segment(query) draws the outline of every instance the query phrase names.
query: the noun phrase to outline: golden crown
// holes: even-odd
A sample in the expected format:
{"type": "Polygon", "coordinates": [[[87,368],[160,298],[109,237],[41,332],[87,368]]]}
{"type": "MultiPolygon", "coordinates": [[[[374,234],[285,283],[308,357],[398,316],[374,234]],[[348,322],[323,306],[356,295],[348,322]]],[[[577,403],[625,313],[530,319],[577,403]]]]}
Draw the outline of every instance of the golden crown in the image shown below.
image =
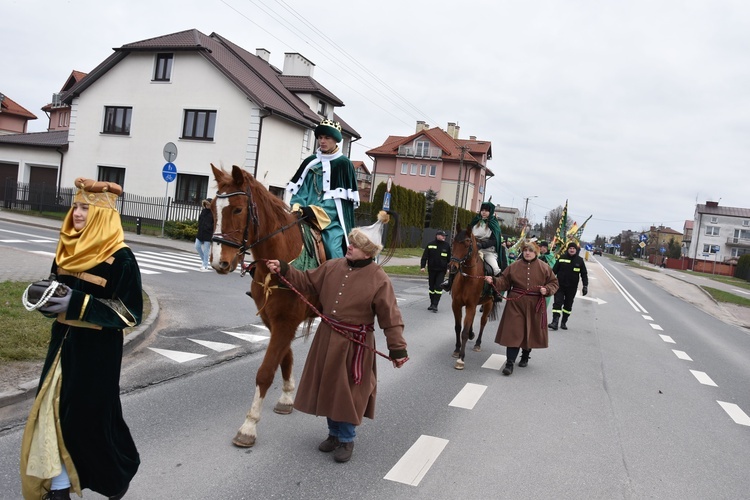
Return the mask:
{"type": "Polygon", "coordinates": [[[341,132],[341,126],[339,123],[329,119],[325,119],[321,121],[320,125],[323,126],[329,126],[334,128],[341,132]]]}

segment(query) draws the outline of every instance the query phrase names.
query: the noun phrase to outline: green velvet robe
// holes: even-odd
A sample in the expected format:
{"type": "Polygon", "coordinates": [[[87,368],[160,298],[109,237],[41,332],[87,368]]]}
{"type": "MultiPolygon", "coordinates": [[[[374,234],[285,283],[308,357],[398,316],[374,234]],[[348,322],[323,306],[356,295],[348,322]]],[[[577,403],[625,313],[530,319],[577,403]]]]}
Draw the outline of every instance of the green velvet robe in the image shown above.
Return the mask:
{"type": "Polygon", "coordinates": [[[140,461],[138,452],[122,414],[119,383],[123,348],[123,328],[139,324],[142,318],[143,304],[140,271],[132,251],[126,247],[117,251],[106,261],[83,273],[68,274],[54,263],[51,270],[58,276],[58,281],[69,286],[73,294],[67,311],[60,314],[52,326],[50,343],[39,386],[40,391],[59,350],[62,370],[58,413],[64,444],[71,457],[80,481],[80,489],[87,488],[106,496],[111,496],[121,492],[129,483],[137,471],[140,461]]]}
{"type": "Polygon", "coordinates": [[[356,173],[350,160],[339,152],[328,155],[321,153],[319,149],[316,154],[305,159],[286,188],[292,195],[290,205],[297,203],[301,206],[317,206],[323,208],[332,222],[322,230],[321,235],[328,259],[343,257],[346,253],[347,235],[355,227],[354,210],[359,204],[359,195],[357,190],[356,173]]]}

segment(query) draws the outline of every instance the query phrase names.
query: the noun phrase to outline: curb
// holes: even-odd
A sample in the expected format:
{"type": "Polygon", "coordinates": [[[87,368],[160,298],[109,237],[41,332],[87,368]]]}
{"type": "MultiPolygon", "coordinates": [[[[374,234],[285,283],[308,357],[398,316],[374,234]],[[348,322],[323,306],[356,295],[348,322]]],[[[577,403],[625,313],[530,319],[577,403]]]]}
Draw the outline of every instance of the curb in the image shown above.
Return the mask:
{"type": "MultiPolygon", "coordinates": [[[[144,286],[143,290],[148,297],[151,304],[151,309],[148,318],[140,324],[138,328],[126,335],[123,341],[123,359],[128,354],[153,332],[155,328],[160,310],[158,301],[153,293],[148,287],[144,286]]],[[[33,380],[22,383],[18,385],[17,389],[0,393],[0,408],[13,405],[28,399],[33,398],[39,382],[38,377],[33,380]]]]}

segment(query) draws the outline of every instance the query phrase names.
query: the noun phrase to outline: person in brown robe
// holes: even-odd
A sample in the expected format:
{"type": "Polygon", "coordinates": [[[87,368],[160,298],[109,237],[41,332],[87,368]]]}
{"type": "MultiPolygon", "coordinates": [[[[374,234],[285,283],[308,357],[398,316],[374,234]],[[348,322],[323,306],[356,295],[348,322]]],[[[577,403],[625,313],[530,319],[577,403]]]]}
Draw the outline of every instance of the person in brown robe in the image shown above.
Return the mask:
{"type": "Polygon", "coordinates": [[[505,269],[499,277],[485,277],[486,281],[491,284],[499,291],[509,291],[506,303],[496,336],[495,342],[506,347],[507,361],[502,373],[510,376],[513,372],[514,364],[520,349],[522,353],[519,367],[527,367],[532,348],[548,348],[548,335],[545,298],[555,293],[558,288],[558,280],[547,263],[538,259],[539,247],[533,242],[525,242],[521,249],[521,257],[505,269]]]}
{"type": "MultiPolygon", "coordinates": [[[[403,321],[392,285],[386,273],[373,260],[383,247],[373,242],[381,239],[367,235],[367,231],[356,228],[349,235],[349,243],[345,257],[326,261],[318,268],[302,272],[277,259],[266,262],[271,272],[280,274],[302,293],[317,293],[322,306],[321,312],[348,336],[364,342],[370,349],[376,349],[374,322],[375,317],[385,336],[390,358],[398,369],[408,360],[406,342],[403,336],[403,321]]],[[[352,341],[324,320],[320,324],[313,339],[300,380],[293,408],[305,413],[327,417],[328,437],[317,447],[324,452],[335,451],[334,458],[336,462],[348,462],[354,449],[355,427],[361,424],[363,417],[374,419],[377,384],[376,353],[352,341]]]]}

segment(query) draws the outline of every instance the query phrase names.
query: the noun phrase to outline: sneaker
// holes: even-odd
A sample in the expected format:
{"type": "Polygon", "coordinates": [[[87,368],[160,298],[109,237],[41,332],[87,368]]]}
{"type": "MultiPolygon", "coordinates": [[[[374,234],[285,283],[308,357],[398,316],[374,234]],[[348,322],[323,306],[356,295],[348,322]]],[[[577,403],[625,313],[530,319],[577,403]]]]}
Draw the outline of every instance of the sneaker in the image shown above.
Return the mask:
{"type": "Polygon", "coordinates": [[[329,435],[326,439],[320,443],[318,449],[324,453],[328,453],[334,451],[341,444],[336,436],[329,435]]]}
{"type": "Polygon", "coordinates": [[[334,455],[334,461],[341,463],[348,462],[351,458],[353,451],[354,446],[354,442],[342,442],[336,449],[334,455]]]}
{"type": "Polygon", "coordinates": [[[206,267],[200,267],[198,271],[201,272],[209,272],[209,269],[206,267]]]}

